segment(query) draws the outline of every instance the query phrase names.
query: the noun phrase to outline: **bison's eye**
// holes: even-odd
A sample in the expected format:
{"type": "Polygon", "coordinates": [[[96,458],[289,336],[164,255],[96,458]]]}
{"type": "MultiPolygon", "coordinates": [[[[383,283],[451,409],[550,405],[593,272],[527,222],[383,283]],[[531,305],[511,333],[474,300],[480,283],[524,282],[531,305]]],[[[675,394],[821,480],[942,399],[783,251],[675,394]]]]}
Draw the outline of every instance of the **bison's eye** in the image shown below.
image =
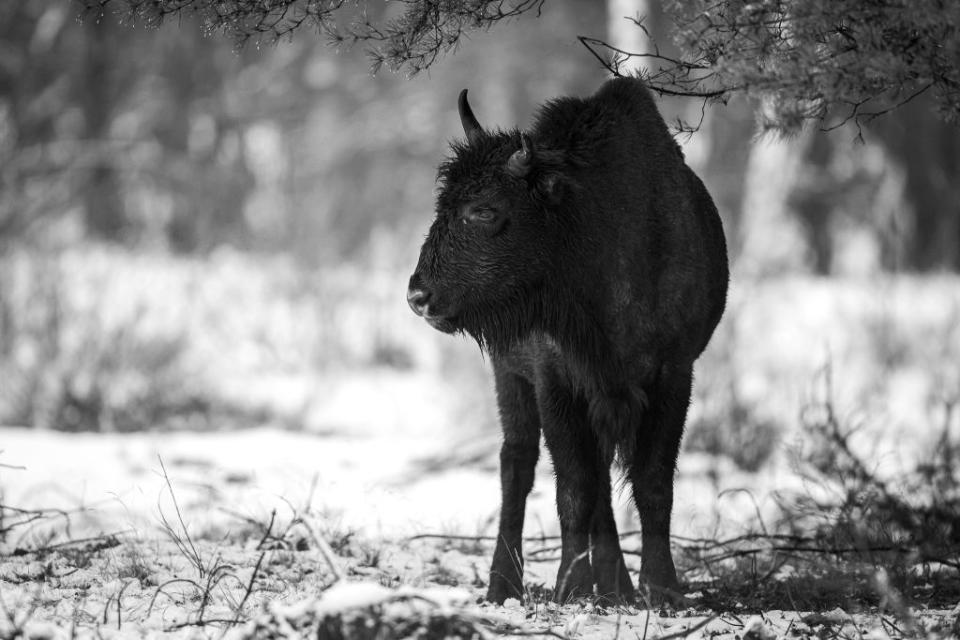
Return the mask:
{"type": "Polygon", "coordinates": [[[498,214],[496,210],[484,207],[468,208],[464,213],[463,220],[464,223],[470,223],[487,225],[495,223],[498,219],[498,214]]]}

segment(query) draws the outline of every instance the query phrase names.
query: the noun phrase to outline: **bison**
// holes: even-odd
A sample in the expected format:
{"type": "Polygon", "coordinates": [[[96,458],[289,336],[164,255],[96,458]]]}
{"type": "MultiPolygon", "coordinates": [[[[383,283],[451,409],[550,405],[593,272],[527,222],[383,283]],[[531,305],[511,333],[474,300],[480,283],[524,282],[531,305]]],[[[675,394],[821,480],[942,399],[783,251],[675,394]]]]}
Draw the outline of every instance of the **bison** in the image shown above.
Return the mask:
{"type": "Polygon", "coordinates": [[[724,310],[728,283],[726,245],[718,212],[702,182],[686,164],[642,80],[630,78],[611,79],[589,98],[560,97],[542,106],[530,130],[484,130],[474,115],[463,90],[458,103],[466,141],[452,143],[452,155],[439,168],[436,214],[406,293],[410,307],[434,328],[447,333],[468,333],[490,355],[503,434],[500,454],[502,502],[487,599],[499,603],[523,593],[521,543],[526,501],[533,484],[541,431],[554,466],[562,548],[554,598],[593,595],[631,601],[636,593],[624,563],[611,504],[611,465],[616,457],[630,482],[642,528],[641,579],[656,594],[678,597],[680,590],[669,542],[674,472],[691,392],[693,363],[706,346],[724,310]]]}

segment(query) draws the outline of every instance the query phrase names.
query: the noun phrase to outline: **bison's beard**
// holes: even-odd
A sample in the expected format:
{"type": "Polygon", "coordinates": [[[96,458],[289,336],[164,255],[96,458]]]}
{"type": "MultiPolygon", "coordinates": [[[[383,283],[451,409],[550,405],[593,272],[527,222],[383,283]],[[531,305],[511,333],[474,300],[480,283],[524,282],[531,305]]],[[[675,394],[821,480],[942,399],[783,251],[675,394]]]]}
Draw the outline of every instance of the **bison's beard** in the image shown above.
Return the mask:
{"type": "Polygon", "coordinates": [[[462,330],[462,329],[458,324],[458,319],[438,316],[429,316],[424,319],[433,328],[444,333],[452,334],[462,330]]]}
{"type": "Polygon", "coordinates": [[[513,293],[502,300],[494,303],[477,305],[464,312],[460,319],[460,328],[476,340],[480,348],[494,355],[501,355],[508,352],[534,332],[542,329],[535,320],[543,316],[538,311],[541,305],[537,288],[530,287],[513,293]]]}

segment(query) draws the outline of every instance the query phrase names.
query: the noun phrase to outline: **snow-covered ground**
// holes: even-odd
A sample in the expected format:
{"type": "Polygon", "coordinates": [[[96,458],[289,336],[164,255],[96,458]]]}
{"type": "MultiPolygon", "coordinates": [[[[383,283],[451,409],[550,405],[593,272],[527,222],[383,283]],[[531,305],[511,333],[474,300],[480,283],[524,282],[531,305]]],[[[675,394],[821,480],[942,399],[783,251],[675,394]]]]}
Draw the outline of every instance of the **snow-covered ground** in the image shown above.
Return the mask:
{"type": "MultiPolygon", "coordinates": [[[[89,357],[91,346],[108,353],[115,338],[137,359],[139,347],[160,336],[176,336],[177,364],[162,375],[184,372],[186,384],[242,406],[268,408],[259,425],[208,424],[205,432],[163,429],[128,433],[68,433],[0,425],[0,504],[26,509],[63,509],[70,513],[12,529],[0,544],[3,552],[39,543],[53,529],[59,540],[116,531],[140,540],[162,538],[160,520],[176,514],[161,459],[189,532],[204,540],[227,539],[252,521],[267,523],[274,508],[282,519],[312,511],[329,532],[352,532],[366,540],[398,541],[420,533],[494,535],[499,496],[497,467],[499,435],[486,361],[469,341],[438,334],[410,314],[403,299],[404,272],[343,270],[310,279],[281,262],[256,265],[231,252],[217,255],[208,263],[147,256],[128,258],[103,250],[94,254],[64,254],[52,270],[64,319],[55,371],[105,371],[99,383],[117,381],[117,404],[151,390],[150,371],[119,367],[97,370],[103,361],[89,357]]],[[[930,454],[944,430],[957,429],[960,412],[948,413],[947,405],[960,399],[960,278],[945,275],[931,278],[897,277],[837,281],[800,277],[733,284],[727,315],[700,364],[689,422],[689,449],[680,456],[673,533],[685,536],[733,535],[776,515],[776,493],[804,489],[789,461],[804,447],[803,415],[829,396],[842,420],[859,427],[855,440],[881,473],[892,473],[930,454]],[[770,450],[754,471],[739,469],[727,439],[754,439],[754,428],[773,434],[770,450]]],[[[550,462],[544,454],[527,519],[528,535],[553,534],[557,529],[550,462]]],[[[12,371],[36,371],[43,366],[37,329],[21,328],[26,338],[0,374],[0,402],[13,396],[12,371]]],[[[29,301],[28,285],[44,274],[24,258],[16,267],[7,299],[29,301]]],[[[616,493],[621,530],[637,528],[626,490],[616,493]]],[[[534,582],[552,583],[551,565],[529,565],[534,582]]],[[[68,379],[93,384],[81,374],[68,379]]]]}
{"type": "MultiPolygon", "coordinates": [[[[256,427],[233,431],[234,423],[208,424],[209,432],[161,431],[121,434],[74,434],[0,427],[0,463],[24,468],[0,468],[4,503],[33,508],[92,508],[84,517],[117,529],[125,518],[147,523],[154,517],[164,484],[158,468],[162,457],[184,504],[201,506],[198,518],[215,521],[219,499],[237,510],[266,511],[285,501],[325,509],[348,525],[375,536],[400,536],[429,529],[467,533],[489,532],[496,513],[498,428],[487,363],[470,340],[438,334],[408,312],[403,296],[405,273],[395,269],[342,269],[308,276],[282,260],[256,260],[225,251],[205,261],[86,248],[38,265],[26,254],[10,258],[5,294],[31,311],[25,318],[44,315],[29,306],[46,279],[56,286],[56,304],[62,318],[55,370],[73,387],[104,385],[107,407],[153,391],[148,346],[165,336],[177,336],[175,363],[155,375],[182,376],[184,385],[243,406],[270,409],[256,427]],[[100,354],[123,349],[131,363],[105,365],[100,354]]],[[[727,314],[698,368],[688,436],[693,450],[682,455],[677,483],[676,531],[693,535],[735,528],[774,491],[798,487],[788,459],[803,441],[800,416],[829,393],[841,418],[859,425],[858,437],[880,467],[909,465],[928,454],[943,429],[944,406],[960,396],[960,278],[946,275],[926,278],[906,276],[843,280],[797,277],[758,281],[733,280],[727,314]],[[738,470],[724,448],[725,436],[754,439],[751,429],[772,433],[771,451],[753,474],[738,470]],[[723,494],[741,487],[753,495],[723,494]],[[824,388],[828,367],[832,387],[824,388]]],[[[0,403],[16,385],[18,372],[43,370],[41,329],[23,320],[21,343],[0,375],[0,403]]],[[[555,529],[549,459],[543,458],[528,525],[534,533],[555,529]]],[[[623,508],[623,526],[630,526],[633,515],[623,508]]]]}
{"type": "MultiPolygon", "coordinates": [[[[218,433],[63,434],[7,428],[0,429],[4,462],[21,468],[2,469],[3,503],[23,508],[71,510],[73,534],[126,530],[144,531],[158,525],[161,508],[169,518],[173,510],[159,462],[162,458],[182,510],[197,530],[228,530],[238,514],[265,521],[273,508],[291,515],[294,509],[323,511],[333,524],[375,538],[396,538],[423,533],[494,534],[499,500],[499,479],[496,467],[496,443],[489,437],[463,443],[441,433],[332,434],[317,435],[264,428],[218,433]],[[436,469],[435,461],[473,449],[465,462],[436,469]]],[[[713,533],[721,511],[727,527],[752,522],[753,506],[731,508],[732,497],[723,498],[723,508],[715,507],[719,490],[745,488],[759,492],[757,488],[790,488],[789,480],[773,470],[748,474],[698,452],[683,456],[677,481],[676,533],[696,537],[713,533]],[[719,474],[719,485],[711,478],[719,474]]],[[[530,503],[527,527],[529,535],[556,533],[551,466],[545,457],[530,503]]],[[[623,528],[633,522],[626,491],[619,491],[623,528]]]]}

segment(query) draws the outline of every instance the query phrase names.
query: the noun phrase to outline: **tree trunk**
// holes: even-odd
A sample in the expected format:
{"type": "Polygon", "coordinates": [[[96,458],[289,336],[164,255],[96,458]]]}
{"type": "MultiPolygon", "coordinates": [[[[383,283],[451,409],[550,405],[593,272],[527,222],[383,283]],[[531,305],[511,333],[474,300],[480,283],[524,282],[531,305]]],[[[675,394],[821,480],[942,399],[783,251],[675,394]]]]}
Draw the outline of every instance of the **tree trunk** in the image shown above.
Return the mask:
{"type": "MultiPolygon", "coordinates": [[[[98,146],[109,137],[109,131],[114,109],[114,93],[111,81],[111,66],[118,55],[112,21],[104,19],[84,26],[89,32],[84,69],[84,88],[81,99],[86,125],[87,138],[91,144],[98,146]]],[[[125,232],[126,220],[121,196],[120,181],[115,164],[99,149],[93,149],[93,161],[89,177],[84,189],[85,219],[87,231],[95,236],[112,241],[122,241],[125,232]]]]}
{"type": "MultiPolygon", "coordinates": [[[[653,52],[653,44],[645,32],[635,24],[634,19],[643,19],[643,23],[649,33],[656,34],[657,28],[660,0],[608,0],[607,42],[618,49],[637,54],[647,54],[653,52]]],[[[649,71],[648,58],[634,57],[627,60],[620,68],[621,75],[644,74],[649,71]]]]}
{"type": "Polygon", "coordinates": [[[920,99],[902,107],[898,111],[878,120],[871,126],[905,172],[907,197],[912,205],[911,227],[905,230],[904,268],[920,271],[949,268],[955,270],[960,269],[960,182],[956,179],[960,174],[960,129],[945,122],[932,113],[931,101],[920,99]]]}
{"type": "Polygon", "coordinates": [[[800,168],[812,139],[813,130],[808,127],[792,138],[767,135],[757,138],[752,145],[747,162],[738,241],[739,249],[739,271],[752,276],[768,275],[803,270],[807,260],[807,244],[803,225],[792,212],[789,199],[798,178],[800,168]]]}
{"type": "MultiPolygon", "coordinates": [[[[643,77],[657,70],[661,63],[642,56],[653,53],[658,49],[664,55],[670,56],[679,55],[674,49],[664,14],[661,0],[607,0],[607,43],[620,50],[641,56],[629,57],[618,66],[621,75],[634,75],[643,77]],[[640,20],[643,29],[635,22],[640,20]]],[[[696,99],[663,97],[658,99],[658,105],[665,121],[672,129],[680,121],[697,129],[693,135],[681,134],[676,137],[683,150],[688,164],[697,172],[703,172],[708,162],[711,150],[709,120],[702,116],[702,102],[696,99]]]]}

